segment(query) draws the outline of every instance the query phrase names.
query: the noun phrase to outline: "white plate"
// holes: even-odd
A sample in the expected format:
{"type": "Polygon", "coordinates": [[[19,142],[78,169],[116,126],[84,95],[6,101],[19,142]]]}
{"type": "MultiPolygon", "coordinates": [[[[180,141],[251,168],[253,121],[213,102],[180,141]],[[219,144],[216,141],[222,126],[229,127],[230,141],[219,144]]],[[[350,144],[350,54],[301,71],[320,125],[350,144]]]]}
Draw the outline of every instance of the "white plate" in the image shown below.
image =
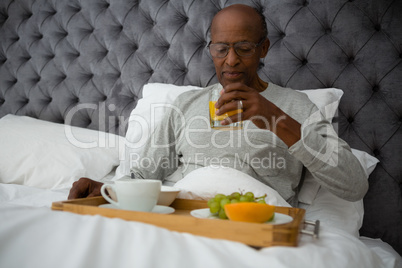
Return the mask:
{"type": "MultiPolygon", "coordinates": [[[[174,212],[175,210],[174,208],[166,206],[156,205],[151,212],[153,213],[164,214],[170,214],[174,212]]],[[[99,206],[99,207],[105,208],[120,209],[122,209],[112,204],[104,204],[99,206]]]]}
{"type": "MultiPolygon", "coordinates": [[[[194,217],[201,218],[215,219],[219,219],[219,217],[215,215],[211,214],[209,208],[204,208],[206,209],[199,209],[193,210],[189,213],[194,217]]],[[[293,219],[291,216],[280,213],[276,213],[275,211],[275,216],[273,220],[271,221],[266,222],[266,224],[270,224],[275,225],[283,224],[291,222],[293,219]]]]}

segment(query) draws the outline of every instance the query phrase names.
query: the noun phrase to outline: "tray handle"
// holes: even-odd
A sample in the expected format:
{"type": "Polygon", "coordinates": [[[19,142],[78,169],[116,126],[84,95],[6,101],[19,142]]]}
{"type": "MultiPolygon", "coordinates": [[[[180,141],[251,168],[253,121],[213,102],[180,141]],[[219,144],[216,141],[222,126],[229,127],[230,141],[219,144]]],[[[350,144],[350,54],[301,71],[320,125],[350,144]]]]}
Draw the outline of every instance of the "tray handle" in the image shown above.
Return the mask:
{"type": "Polygon", "coordinates": [[[304,228],[299,231],[303,234],[309,235],[313,237],[313,240],[318,239],[319,239],[319,232],[320,222],[319,220],[313,221],[305,220],[304,223],[304,228]],[[314,227],[313,230],[309,230],[305,229],[310,225],[314,227]]]}

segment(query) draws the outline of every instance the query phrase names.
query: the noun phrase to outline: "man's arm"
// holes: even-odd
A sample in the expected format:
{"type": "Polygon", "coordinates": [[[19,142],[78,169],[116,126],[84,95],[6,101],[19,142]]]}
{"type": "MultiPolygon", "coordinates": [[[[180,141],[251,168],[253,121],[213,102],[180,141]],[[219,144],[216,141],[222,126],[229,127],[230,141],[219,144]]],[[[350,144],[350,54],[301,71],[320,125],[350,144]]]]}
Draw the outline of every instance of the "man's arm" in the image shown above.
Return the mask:
{"type": "Polygon", "coordinates": [[[302,139],[289,148],[289,153],[298,159],[312,174],[318,182],[330,192],[339,197],[349,201],[356,201],[362,199],[368,190],[368,181],[362,166],[359,161],[353,154],[348,144],[344,140],[340,139],[330,123],[325,120],[320,120],[321,115],[318,111],[302,124],[302,139]]]}
{"type": "MultiPolygon", "coordinates": [[[[242,100],[243,104],[243,108],[242,120],[251,120],[257,127],[269,130],[276,134],[284,143],[288,145],[289,153],[299,160],[308,169],[321,185],[337,196],[350,201],[355,201],[361,199],[367,191],[368,187],[368,182],[363,169],[358,160],[352,153],[349,146],[342,140],[338,136],[331,125],[315,107],[310,111],[307,119],[302,125],[297,121],[283,111],[277,106],[262,96],[255,90],[244,85],[238,83],[229,85],[222,91],[221,97],[219,102],[216,106],[220,111],[216,113],[219,115],[238,108],[238,100],[242,100]]],[[[236,115],[228,119],[226,123],[238,120],[236,115]]],[[[308,107],[300,107],[300,109],[308,109],[308,107]]]]}

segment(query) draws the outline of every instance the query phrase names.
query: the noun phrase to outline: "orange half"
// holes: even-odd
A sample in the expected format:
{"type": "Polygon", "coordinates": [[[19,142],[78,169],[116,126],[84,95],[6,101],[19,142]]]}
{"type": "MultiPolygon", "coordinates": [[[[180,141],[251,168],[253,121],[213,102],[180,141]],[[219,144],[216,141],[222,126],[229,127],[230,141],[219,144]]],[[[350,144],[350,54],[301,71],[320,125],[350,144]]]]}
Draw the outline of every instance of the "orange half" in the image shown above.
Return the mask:
{"type": "Polygon", "coordinates": [[[251,202],[238,202],[240,203],[226,204],[224,207],[227,216],[230,220],[247,222],[262,223],[267,221],[271,219],[274,214],[275,206],[270,205],[266,204],[251,202]]]}

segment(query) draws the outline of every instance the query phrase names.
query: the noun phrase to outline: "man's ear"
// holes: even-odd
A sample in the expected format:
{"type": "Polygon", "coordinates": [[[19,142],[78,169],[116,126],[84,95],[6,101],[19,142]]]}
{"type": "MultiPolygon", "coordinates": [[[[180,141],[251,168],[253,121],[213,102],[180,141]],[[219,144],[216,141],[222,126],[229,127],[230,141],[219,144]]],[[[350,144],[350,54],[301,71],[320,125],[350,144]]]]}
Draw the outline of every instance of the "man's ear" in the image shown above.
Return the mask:
{"type": "Polygon", "coordinates": [[[262,49],[261,58],[265,58],[268,52],[270,44],[270,42],[268,38],[266,38],[264,42],[261,45],[262,49]]]}

